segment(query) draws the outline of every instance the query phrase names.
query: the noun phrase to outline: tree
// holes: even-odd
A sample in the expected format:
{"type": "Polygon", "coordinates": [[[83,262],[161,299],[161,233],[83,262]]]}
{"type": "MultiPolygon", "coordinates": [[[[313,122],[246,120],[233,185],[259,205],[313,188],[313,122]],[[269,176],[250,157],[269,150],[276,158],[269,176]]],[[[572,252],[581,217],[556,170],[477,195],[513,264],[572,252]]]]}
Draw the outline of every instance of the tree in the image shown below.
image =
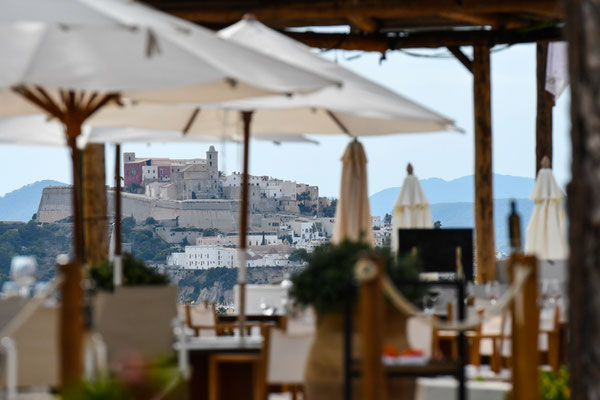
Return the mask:
{"type": "Polygon", "coordinates": [[[387,225],[391,225],[392,221],[392,215],[388,213],[386,213],[384,217],[384,224],[387,225]]]}
{"type": "Polygon", "coordinates": [[[331,218],[335,217],[335,215],[337,204],[337,199],[333,199],[328,206],[323,207],[322,212],[323,217],[331,218]]]}
{"type": "Polygon", "coordinates": [[[304,249],[294,249],[290,254],[288,258],[289,261],[306,261],[308,257],[308,252],[304,249]]]}
{"type": "Polygon", "coordinates": [[[145,220],[145,224],[148,225],[155,225],[159,223],[152,217],[149,217],[145,220]]]}
{"type": "Polygon", "coordinates": [[[436,229],[441,229],[442,225],[441,221],[437,220],[439,221],[435,221],[434,224],[433,228],[436,229]]]}
{"type": "Polygon", "coordinates": [[[203,236],[208,237],[213,237],[223,233],[218,229],[216,228],[208,228],[203,230],[203,236]]]}

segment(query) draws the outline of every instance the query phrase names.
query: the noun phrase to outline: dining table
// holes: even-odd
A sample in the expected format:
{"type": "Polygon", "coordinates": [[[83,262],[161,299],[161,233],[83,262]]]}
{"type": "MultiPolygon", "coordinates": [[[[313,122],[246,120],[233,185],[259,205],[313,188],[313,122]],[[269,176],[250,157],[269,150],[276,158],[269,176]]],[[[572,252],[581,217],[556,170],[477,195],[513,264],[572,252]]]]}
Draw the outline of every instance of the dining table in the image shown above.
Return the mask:
{"type": "MultiPolygon", "coordinates": [[[[183,345],[188,354],[191,371],[189,382],[189,398],[196,400],[209,400],[209,359],[211,355],[226,354],[256,354],[261,351],[263,340],[261,335],[243,337],[237,336],[191,337],[187,337],[182,345],[181,339],[174,343],[174,349],[179,352],[183,345]]],[[[254,388],[254,366],[250,363],[234,363],[221,366],[219,372],[220,381],[219,386],[220,399],[251,399],[254,388]]]]}

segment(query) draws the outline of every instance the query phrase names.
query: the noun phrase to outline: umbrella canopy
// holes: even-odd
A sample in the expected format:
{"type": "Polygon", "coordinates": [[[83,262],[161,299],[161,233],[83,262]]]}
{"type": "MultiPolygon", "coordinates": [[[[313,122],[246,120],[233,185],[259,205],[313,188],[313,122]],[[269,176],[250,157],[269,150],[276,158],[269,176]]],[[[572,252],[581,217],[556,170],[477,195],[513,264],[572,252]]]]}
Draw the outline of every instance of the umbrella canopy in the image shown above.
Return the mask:
{"type": "Polygon", "coordinates": [[[413,173],[413,166],[409,163],[407,167],[407,175],[404,181],[397,199],[394,205],[393,211],[392,250],[396,251],[398,246],[398,230],[404,228],[408,229],[413,228],[433,228],[433,224],[431,212],[429,208],[429,203],[423,191],[418,178],[413,173]]]}
{"type": "MultiPolygon", "coordinates": [[[[104,0],[100,2],[81,0],[5,0],[0,5],[0,35],[11,40],[0,40],[0,51],[3,56],[0,66],[0,89],[24,85],[34,85],[46,88],[90,91],[106,93],[118,92],[130,98],[159,101],[213,101],[277,93],[295,93],[315,90],[335,82],[234,43],[223,40],[207,29],[149,8],[136,2],[122,0],[104,0]]],[[[2,113],[26,112],[19,102],[8,110],[3,107],[2,113]]],[[[2,93],[2,104],[13,96],[9,93],[2,93]]]]}
{"type": "Polygon", "coordinates": [[[331,79],[338,79],[342,81],[341,87],[327,88],[314,94],[294,96],[294,98],[268,97],[229,102],[228,107],[254,111],[252,129],[252,133],[271,132],[286,133],[291,130],[302,129],[304,133],[345,133],[352,136],[373,135],[408,132],[424,132],[450,130],[457,130],[452,120],[426,108],[409,99],[316,54],[308,47],[264,25],[252,18],[246,18],[231,26],[218,32],[220,36],[276,57],[291,64],[299,66],[313,72],[317,72],[331,79]]]}
{"type": "Polygon", "coordinates": [[[367,168],[366,170],[367,159],[362,144],[354,139],[347,147],[341,159],[343,165],[342,170],[342,177],[340,193],[336,210],[332,242],[337,243],[347,238],[354,241],[361,240],[373,244],[372,221],[370,211],[369,200],[367,188],[367,168]]]}
{"type": "Polygon", "coordinates": [[[563,206],[565,195],[557,183],[546,159],[541,162],[546,166],[540,169],[533,189],[529,199],[535,202],[534,208],[526,231],[525,252],[536,255],[539,259],[560,260],[568,258],[568,252],[566,218],[563,206]]]}
{"type": "MultiPolygon", "coordinates": [[[[99,144],[106,143],[118,144],[125,143],[193,143],[226,141],[240,143],[243,139],[239,134],[214,136],[204,135],[187,135],[179,131],[169,130],[152,130],[128,127],[92,127],[86,126],[77,141],[78,148],[83,149],[89,143],[95,143],[99,144]]],[[[23,115],[19,116],[0,118],[0,144],[28,146],[46,146],[57,147],[66,146],[67,142],[62,125],[54,120],[48,121],[48,118],[42,115],[23,115]]],[[[270,141],[276,143],[308,143],[319,144],[316,140],[309,138],[304,135],[298,134],[296,135],[257,135],[251,139],[261,141],[270,141]]]]}

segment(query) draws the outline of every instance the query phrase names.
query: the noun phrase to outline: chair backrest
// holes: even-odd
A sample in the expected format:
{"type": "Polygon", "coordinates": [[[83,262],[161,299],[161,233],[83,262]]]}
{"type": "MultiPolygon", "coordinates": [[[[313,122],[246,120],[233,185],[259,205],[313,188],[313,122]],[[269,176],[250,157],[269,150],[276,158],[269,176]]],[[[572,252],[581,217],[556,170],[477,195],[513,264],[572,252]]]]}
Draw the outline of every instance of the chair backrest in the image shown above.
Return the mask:
{"type": "Polygon", "coordinates": [[[207,303],[202,303],[194,305],[186,304],[185,307],[185,318],[186,326],[194,330],[196,335],[199,336],[209,337],[216,336],[216,313],[214,304],[210,305],[207,303]]]}
{"type": "Polygon", "coordinates": [[[412,317],[407,320],[407,340],[410,347],[413,348],[422,350],[427,357],[431,357],[433,350],[433,338],[434,330],[431,324],[419,317],[412,317]]]}
{"type": "Polygon", "coordinates": [[[173,286],[148,286],[144,287],[118,287],[114,293],[100,293],[97,299],[96,308],[96,329],[102,336],[108,351],[109,365],[114,368],[119,364],[121,358],[128,353],[136,352],[150,359],[154,357],[172,353],[173,336],[172,331],[172,321],[177,316],[176,302],[177,288],[173,286]]]}
{"type": "MultiPolygon", "coordinates": [[[[19,387],[44,386],[56,386],[59,382],[59,349],[58,320],[59,308],[54,306],[49,307],[42,305],[35,310],[32,315],[13,331],[8,334],[14,340],[17,353],[17,378],[19,387]]],[[[0,381],[3,387],[5,383],[5,365],[1,366],[0,381]]]]}
{"type": "Polygon", "coordinates": [[[266,355],[267,363],[266,379],[268,384],[302,384],[304,379],[305,366],[314,335],[310,333],[298,334],[288,334],[276,328],[271,328],[267,345],[269,350],[266,355]]]}

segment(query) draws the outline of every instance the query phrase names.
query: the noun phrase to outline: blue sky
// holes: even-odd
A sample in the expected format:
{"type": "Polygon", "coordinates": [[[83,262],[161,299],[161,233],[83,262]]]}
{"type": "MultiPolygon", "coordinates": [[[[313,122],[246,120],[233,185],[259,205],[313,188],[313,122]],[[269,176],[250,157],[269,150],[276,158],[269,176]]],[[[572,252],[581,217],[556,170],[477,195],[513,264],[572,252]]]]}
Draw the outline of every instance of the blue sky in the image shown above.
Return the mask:
{"type": "MultiPolygon", "coordinates": [[[[464,134],[448,133],[407,134],[362,139],[369,161],[369,194],[389,187],[401,185],[408,161],[414,164],[416,175],[422,178],[437,177],[448,180],[474,173],[472,75],[454,58],[417,57],[398,52],[390,53],[380,65],[380,54],[331,51],[326,56],[396,91],[453,119],[465,130],[464,134]]],[[[518,45],[492,54],[493,169],[495,173],[528,177],[534,177],[536,92],[535,83],[535,45],[518,45]]],[[[346,137],[314,136],[321,144],[289,144],[277,145],[261,142],[251,143],[251,174],[266,175],[318,185],[322,195],[337,197],[341,172],[340,158],[348,141],[346,137]]],[[[69,154],[65,149],[6,146],[0,146],[0,167],[4,172],[0,187],[0,195],[37,180],[48,179],[70,182],[69,154]]],[[[569,97],[567,91],[559,100],[554,110],[554,169],[558,182],[564,185],[570,180],[569,97]]],[[[124,151],[134,151],[139,155],[183,158],[203,157],[209,143],[199,143],[192,145],[139,144],[122,146],[124,151]]],[[[241,146],[234,144],[214,143],[222,158],[220,168],[228,173],[241,170],[241,146]]],[[[114,148],[107,145],[107,171],[113,172],[114,148]]],[[[433,50],[419,54],[441,54],[444,50],[433,50]]]]}

